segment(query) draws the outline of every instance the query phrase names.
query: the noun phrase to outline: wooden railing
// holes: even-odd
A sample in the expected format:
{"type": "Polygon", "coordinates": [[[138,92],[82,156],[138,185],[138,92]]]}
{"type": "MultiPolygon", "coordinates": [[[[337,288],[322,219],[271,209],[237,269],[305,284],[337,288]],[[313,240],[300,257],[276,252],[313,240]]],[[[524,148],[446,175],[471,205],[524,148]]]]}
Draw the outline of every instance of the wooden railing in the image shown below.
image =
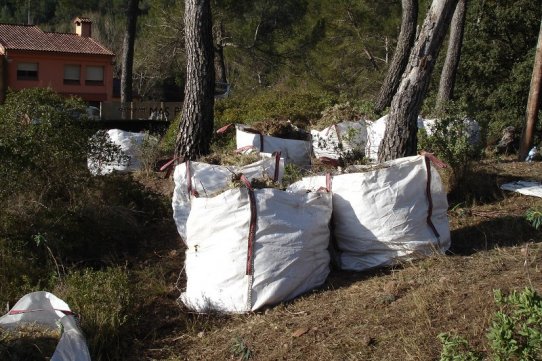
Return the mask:
{"type": "Polygon", "coordinates": [[[162,121],[172,121],[182,110],[182,102],[159,102],[147,101],[139,102],[135,102],[124,103],[118,102],[102,102],[100,105],[100,109],[93,109],[96,114],[93,118],[97,120],[143,120],[147,121],[151,120],[162,121]]]}

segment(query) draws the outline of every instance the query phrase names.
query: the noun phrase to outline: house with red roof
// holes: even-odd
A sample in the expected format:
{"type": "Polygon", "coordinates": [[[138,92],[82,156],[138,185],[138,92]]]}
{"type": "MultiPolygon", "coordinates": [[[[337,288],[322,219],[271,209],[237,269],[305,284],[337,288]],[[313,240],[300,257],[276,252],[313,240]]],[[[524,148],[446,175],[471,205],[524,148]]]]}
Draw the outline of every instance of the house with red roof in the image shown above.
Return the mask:
{"type": "Polygon", "coordinates": [[[0,24],[0,103],[4,101],[7,89],[17,90],[35,87],[51,88],[57,92],[69,96],[74,95],[80,97],[91,105],[97,105],[101,102],[111,101],[113,96],[113,71],[114,53],[99,43],[91,37],[92,23],[88,18],[79,17],[74,19],[75,33],[65,33],[45,32],[35,25],[0,24]]]}

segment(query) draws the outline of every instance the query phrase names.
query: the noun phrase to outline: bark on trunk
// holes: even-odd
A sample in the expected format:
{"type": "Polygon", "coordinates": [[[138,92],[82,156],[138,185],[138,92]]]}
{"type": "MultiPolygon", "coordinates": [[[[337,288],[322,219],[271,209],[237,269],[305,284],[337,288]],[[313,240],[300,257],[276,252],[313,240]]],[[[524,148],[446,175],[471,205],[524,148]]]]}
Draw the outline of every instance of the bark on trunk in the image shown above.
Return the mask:
{"type": "Polygon", "coordinates": [[[466,14],[467,0],[459,0],[456,7],[450,26],[450,33],[447,52],[440,80],[436,103],[436,108],[441,108],[445,102],[452,100],[455,81],[457,70],[460,60],[466,14]]]}
{"type": "Polygon", "coordinates": [[[209,153],[213,127],[214,87],[215,82],[214,75],[214,54],[210,0],[185,0],[185,38],[187,62],[184,104],[176,141],[176,156],[188,159],[192,159],[209,153]]]}
{"type": "Polygon", "coordinates": [[[375,105],[375,111],[380,112],[390,104],[400,82],[404,70],[408,62],[410,51],[413,45],[415,39],[418,10],[418,0],[402,0],[402,20],[401,27],[396,49],[386,77],[384,81],[375,105]]]}
{"type": "Polygon", "coordinates": [[[409,62],[403,76],[397,92],[392,101],[384,139],[380,145],[378,158],[380,162],[407,156],[415,155],[417,151],[417,119],[429,82],[434,65],[452,16],[457,0],[434,0],[428,12],[419,35],[411,52],[409,62]]]}
{"type": "Polygon", "coordinates": [[[524,161],[529,151],[533,144],[534,132],[541,102],[540,95],[542,84],[542,20],[537,44],[529,95],[526,113],[526,124],[523,131],[520,145],[520,149],[518,158],[520,161],[524,161]]]}
{"type": "Polygon", "coordinates": [[[134,47],[137,19],[139,12],[139,0],[129,0],[126,13],[127,17],[127,25],[123,42],[122,62],[121,79],[121,103],[131,102],[133,99],[133,94],[132,90],[133,86],[133,69],[134,47]]]}

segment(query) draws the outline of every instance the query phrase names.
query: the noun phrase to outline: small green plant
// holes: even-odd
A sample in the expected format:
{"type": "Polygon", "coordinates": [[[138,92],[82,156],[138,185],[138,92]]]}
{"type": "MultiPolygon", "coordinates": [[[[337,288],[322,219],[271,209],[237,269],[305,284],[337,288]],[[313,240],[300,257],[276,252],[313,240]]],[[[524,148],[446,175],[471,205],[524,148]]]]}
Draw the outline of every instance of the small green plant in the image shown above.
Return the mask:
{"type": "Polygon", "coordinates": [[[288,163],[290,164],[286,164],[282,182],[283,187],[286,187],[291,184],[302,179],[303,173],[302,169],[298,166],[292,163],[288,163]]]}
{"type": "MultiPolygon", "coordinates": [[[[500,290],[494,290],[494,301],[500,308],[494,315],[487,336],[490,348],[489,359],[497,361],[520,360],[542,360],[542,299],[532,288],[525,288],[522,292],[514,291],[505,296],[500,290]]],[[[482,354],[471,349],[469,342],[459,336],[443,333],[438,336],[442,344],[441,361],[474,361],[483,359],[482,354]]]]}
{"type": "Polygon", "coordinates": [[[481,361],[482,359],[481,355],[470,349],[469,343],[463,337],[446,333],[442,333],[438,335],[438,337],[442,344],[442,351],[440,357],[440,361],[481,361]]]}
{"type": "Polygon", "coordinates": [[[517,360],[542,360],[542,299],[532,288],[526,288],[521,292],[514,291],[508,295],[504,295],[500,290],[494,290],[495,303],[501,308],[494,316],[489,332],[487,336],[494,354],[494,360],[498,361],[517,360]]]}
{"type": "Polygon", "coordinates": [[[541,210],[537,208],[531,208],[525,213],[525,217],[526,219],[531,225],[533,227],[537,230],[542,226],[542,210],[541,210]]]}
{"type": "Polygon", "coordinates": [[[148,132],[146,132],[143,141],[140,145],[136,147],[136,157],[139,159],[141,172],[148,176],[149,176],[154,169],[156,163],[160,154],[158,138],[152,135],[148,132]]]}
{"type": "Polygon", "coordinates": [[[232,352],[234,356],[239,357],[239,359],[245,361],[250,359],[251,357],[251,351],[244,341],[239,337],[237,337],[232,341],[233,343],[231,348],[231,352],[232,352]]]}

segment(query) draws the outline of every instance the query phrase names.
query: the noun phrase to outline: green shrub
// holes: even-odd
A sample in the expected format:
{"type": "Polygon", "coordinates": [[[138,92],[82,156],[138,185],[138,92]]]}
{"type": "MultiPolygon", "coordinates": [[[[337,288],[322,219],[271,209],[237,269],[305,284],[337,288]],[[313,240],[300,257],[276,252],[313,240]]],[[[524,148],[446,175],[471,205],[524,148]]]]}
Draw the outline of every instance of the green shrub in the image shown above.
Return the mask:
{"type": "Polygon", "coordinates": [[[17,245],[9,244],[5,240],[0,240],[0,305],[4,306],[9,303],[11,307],[20,298],[25,294],[43,289],[50,288],[57,280],[53,265],[47,260],[40,259],[35,255],[26,251],[25,248],[17,245]]]}
{"type": "Polygon", "coordinates": [[[216,103],[215,108],[215,127],[218,128],[223,125],[230,123],[242,123],[249,124],[253,122],[269,119],[288,119],[297,124],[303,124],[308,125],[309,122],[320,118],[322,111],[327,107],[333,104],[333,98],[326,94],[317,95],[306,92],[289,92],[278,90],[266,90],[258,93],[250,97],[232,97],[216,103]]]}
{"type": "Polygon", "coordinates": [[[436,120],[434,126],[432,126],[430,136],[426,130],[420,130],[418,133],[418,149],[427,151],[433,153],[451,167],[453,174],[450,184],[451,188],[456,187],[468,172],[472,160],[477,159],[481,156],[482,144],[480,142],[476,144],[471,141],[466,120],[468,116],[462,109],[460,105],[450,103],[443,111],[436,114],[436,120]]]}
{"type": "Polygon", "coordinates": [[[106,133],[93,131],[78,115],[85,105],[77,100],[64,98],[47,89],[38,88],[9,93],[5,104],[0,107],[0,206],[3,210],[0,214],[0,238],[5,240],[7,247],[22,247],[30,254],[44,263],[54,259],[61,261],[87,261],[102,263],[104,258],[112,259],[117,253],[134,251],[142,238],[141,226],[167,214],[163,202],[132,179],[130,175],[113,174],[103,177],[92,177],[87,168],[87,154],[100,152],[103,161],[120,156],[120,149],[109,142],[103,137],[97,142],[89,142],[90,137],[106,133]],[[46,242],[48,248],[37,247],[33,241],[36,235],[40,235],[46,242]]]}
{"type": "Polygon", "coordinates": [[[133,295],[129,274],[124,267],[115,267],[97,271],[89,269],[79,272],[75,272],[68,275],[55,291],[58,296],[67,302],[72,310],[80,315],[80,323],[88,344],[91,355],[93,360],[122,360],[126,350],[130,343],[131,328],[135,321],[135,316],[132,312],[133,306],[133,295]]]}
{"type": "Polygon", "coordinates": [[[508,295],[504,295],[500,290],[495,290],[494,295],[495,301],[500,309],[495,314],[489,332],[487,336],[496,361],[519,360],[542,360],[542,298],[532,289],[526,288],[521,292],[514,291],[508,295]]]}
{"type": "MultiPolygon", "coordinates": [[[[487,337],[490,346],[489,359],[497,361],[520,360],[542,360],[542,299],[532,288],[525,288],[522,292],[514,291],[505,296],[499,289],[494,291],[495,303],[500,307],[494,315],[487,337]]],[[[484,359],[481,353],[472,350],[468,342],[463,337],[443,333],[438,336],[442,344],[441,361],[472,361],[484,359]]]]}

